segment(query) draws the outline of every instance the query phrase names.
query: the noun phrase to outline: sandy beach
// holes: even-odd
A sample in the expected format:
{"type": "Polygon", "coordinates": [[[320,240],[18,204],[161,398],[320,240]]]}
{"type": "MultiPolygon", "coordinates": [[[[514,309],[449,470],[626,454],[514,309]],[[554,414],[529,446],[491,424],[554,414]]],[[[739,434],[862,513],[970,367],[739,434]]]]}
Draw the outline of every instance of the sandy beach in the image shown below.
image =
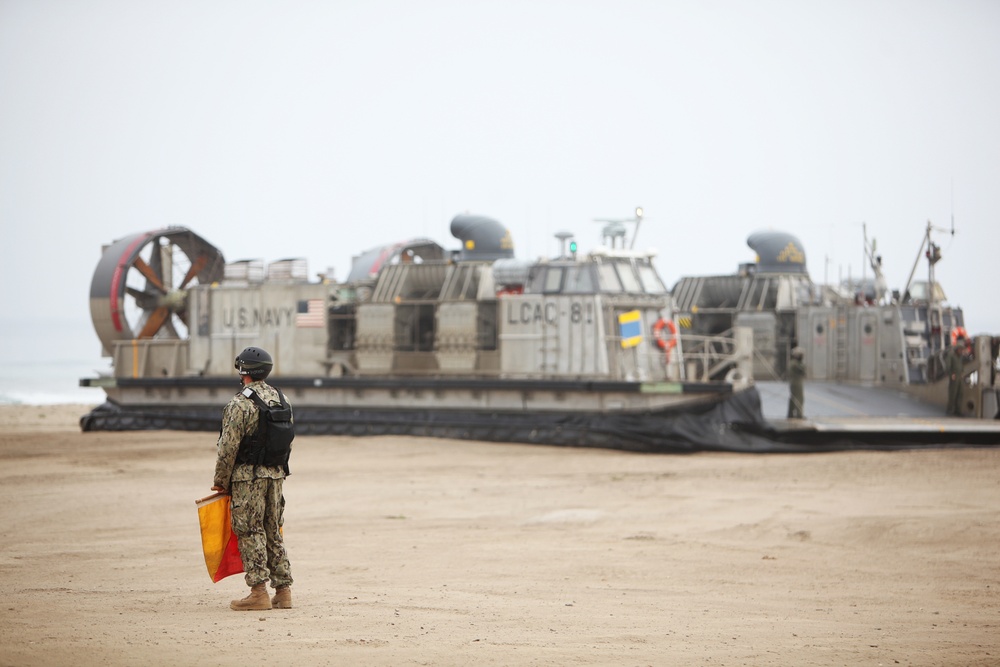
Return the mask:
{"type": "Polygon", "coordinates": [[[797,455],[640,455],[621,452],[412,438],[299,437],[294,445],[285,532],[295,578],[293,610],[233,613],[227,603],[247,591],[241,575],[212,584],[201,551],[194,500],[210,493],[215,434],[174,432],[81,433],[76,423],[86,406],[0,407],[3,523],[0,557],[0,665],[569,665],[1000,665],[1000,449],[961,449],[797,455]]]}

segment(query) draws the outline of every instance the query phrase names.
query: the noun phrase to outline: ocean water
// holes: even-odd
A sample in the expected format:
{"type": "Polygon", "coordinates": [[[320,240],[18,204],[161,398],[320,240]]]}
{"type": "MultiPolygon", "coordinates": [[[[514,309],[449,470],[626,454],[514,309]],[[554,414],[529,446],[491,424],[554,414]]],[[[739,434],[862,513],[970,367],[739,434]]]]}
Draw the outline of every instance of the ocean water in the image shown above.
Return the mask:
{"type": "Polygon", "coordinates": [[[97,405],[104,402],[105,396],[103,390],[99,389],[79,386],[79,379],[86,377],[97,377],[96,367],[100,362],[84,359],[65,358],[48,361],[31,361],[15,362],[6,366],[0,373],[0,405],[22,405],[80,404],[97,405]]]}
{"type": "Polygon", "coordinates": [[[81,378],[93,378],[111,372],[110,361],[101,356],[101,347],[89,320],[42,319],[24,320],[2,319],[0,323],[0,348],[6,361],[0,362],[0,405],[101,404],[106,399],[102,389],[78,386],[81,378]]]}

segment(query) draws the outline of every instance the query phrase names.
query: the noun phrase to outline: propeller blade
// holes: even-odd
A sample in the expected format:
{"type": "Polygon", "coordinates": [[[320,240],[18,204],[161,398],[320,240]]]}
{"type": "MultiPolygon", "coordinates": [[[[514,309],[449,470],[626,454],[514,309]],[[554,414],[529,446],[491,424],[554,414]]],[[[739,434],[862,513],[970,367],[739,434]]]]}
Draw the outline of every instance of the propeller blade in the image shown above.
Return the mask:
{"type": "Polygon", "coordinates": [[[170,312],[167,307],[161,306],[152,312],[149,316],[142,330],[137,337],[141,339],[146,338],[151,338],[157,333],[169,316],[170,312]]]}
{"type": "Polygon", "coordinates": [[[158,294],[154,292],[146,292],[133,287],[126,287],[126,293],[133,297],[137,306],[143,310],[150,310],[156,307],[162,297],[158,294]]]}
{"type": "Polygon", "coordinates": [[[180,289],[184,289],[193,278],[204,269],[209,259],[207,255],[201,254],[194,261],[184,277],[179,288],[180,289]]]}
{"type": "Polygon", "coordinates": [[[163,293],[167,292],[160,279],[160,278],[151,266],[144,261],[141,257],[137,257],[133,262],[133,266],[141,272],[152,285],[156,287],[163,293]]]}

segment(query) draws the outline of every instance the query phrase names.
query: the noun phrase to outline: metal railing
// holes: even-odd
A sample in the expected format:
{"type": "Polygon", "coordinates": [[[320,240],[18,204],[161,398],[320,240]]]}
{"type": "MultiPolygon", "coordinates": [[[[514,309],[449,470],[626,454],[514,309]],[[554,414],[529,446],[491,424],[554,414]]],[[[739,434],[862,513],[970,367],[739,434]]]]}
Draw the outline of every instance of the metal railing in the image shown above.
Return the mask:
{"type": "Polygon", "coordinates": [[[683,363],[685,378],[689,381],[714,381],[727,380],[742,383],[749,383],[752,379],[752,330],[744,327],[737,327],[718,334],[705,336],[692,334],[682,334],[680,347],[683,348],[683,363]]]}

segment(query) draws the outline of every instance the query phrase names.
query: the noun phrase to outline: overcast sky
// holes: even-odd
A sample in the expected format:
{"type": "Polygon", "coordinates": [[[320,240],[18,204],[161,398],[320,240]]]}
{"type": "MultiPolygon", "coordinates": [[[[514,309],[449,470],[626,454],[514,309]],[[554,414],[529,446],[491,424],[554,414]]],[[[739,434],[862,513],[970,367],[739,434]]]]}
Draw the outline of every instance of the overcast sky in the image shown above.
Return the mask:
{"type": "Polygon", "coordinates": [[[658,268],[670,286],[682,275],[729,273],[753,257],[745,238],[767,228],[795,233],[804,244],[811,276],[818,281],[862,272],[862,222],[877,240],[890,286],[902,287],[914,263],[928,219],[947,231],[935,235],[944,252],[937,272],[952,302],[964,306],[971,331],[1000,333],[1000,3],[994,0],[890,1],[462,1],[190,2],[0,0],[0,215],[4,239],[0,268],[4,318],[65,319],[95,341],[89,318],[89,285],[103,244],[128,234],[174,225],[187,226],[220,248],[227,259],[306,257],[311,275],[331,266],[345,278],[353,255],[389,240],[428,235],[449,249],[459,246],[447,229],[455,213],[470,212],[494,217],[510,229],[520,258],[554,254],[558,230],[574,231],[584,251],[600,243],[598,218],[628,217],[638,204],[647,212],[636,246],[659,249],[658,268]]]}

